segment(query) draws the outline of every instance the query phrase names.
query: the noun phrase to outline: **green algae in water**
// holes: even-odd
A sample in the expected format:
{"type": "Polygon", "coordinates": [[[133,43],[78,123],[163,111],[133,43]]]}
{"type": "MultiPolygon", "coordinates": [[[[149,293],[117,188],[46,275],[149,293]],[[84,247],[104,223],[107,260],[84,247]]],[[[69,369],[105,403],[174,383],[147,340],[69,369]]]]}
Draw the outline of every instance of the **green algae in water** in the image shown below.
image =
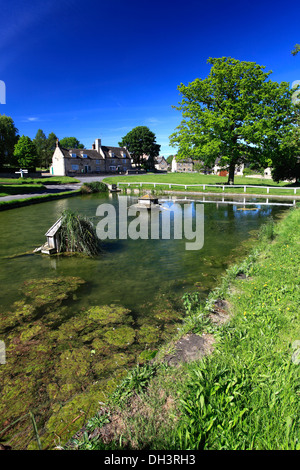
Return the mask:
{"type": "Polygon", "coordinates": [[[111,323],[132,323],[132,319],[129,315],[130,311],[121,306],[117,305],[111,305],[109,306],[103,306],[99,307],[99,306],[89,308],[86,313],[89,319],[94,320],[98,323],[104,325],[111,323]]]}
{"type": "Polygon", "coordinates": [[[136,334],[134,329],[128,326],[119,326],[121,327],[112,328],[105,332],[104,337],[107,342],[112,345],[115,346],[122,348],[126,348],[134,342],[136,334]]]}
{"type": "Polygon", "coordinates": [[[158,326],[154,326],[150,324],[145,324],[139,329],[138,334],[138,338],[140,343],[147,343],[145,344],[157,343],[160,339],[160,331],[158,326]]]}
{"type": "MultiPolygon", "coordinates": [[[[22,290],[27,300],[15,302],[11,310],[2,316],[1,331],[5,333],[8,361],[0,370],[2,397],[0,408],[1,415],[0,430],[33,409],[37,421],[43,448],[52,448],[56,445],[66,441],[79,427],[85,421],[96,413],[99,402],[104,402],[130,368],[138,362],[144,362],[153,357],[153,351],[144,349],[149,344],[157,344],[160,339],[160,330],[152,315],[153,307],[147,308],[148,314],[142,321],[136,322],[129,310],[119,305],[92,306],[86,309],[78,308],[75,293],[85,282],[78,277],[55,278],[26,281],[22,290]]],[[[34,437],[28,441],[28,424],[20,422],[17,428],[11,428],[3,437],[15,448],[35,448],[34,437]]],[[[170,324],[164,320],[164,329],[170,324]]]]}
{"type": "Polygon", "coordinates": [[[40,307],[52,304],[57,304],[69,298],[77,290],[79,286],[85,283],[85,281],[78,277],[73,277],[69,276],[67,277],[50,278],[42,279],[37,279],[24,282],[24,286],[22,292],[25,296],[31,298],[31,304],[35,307],[40,307]]]}

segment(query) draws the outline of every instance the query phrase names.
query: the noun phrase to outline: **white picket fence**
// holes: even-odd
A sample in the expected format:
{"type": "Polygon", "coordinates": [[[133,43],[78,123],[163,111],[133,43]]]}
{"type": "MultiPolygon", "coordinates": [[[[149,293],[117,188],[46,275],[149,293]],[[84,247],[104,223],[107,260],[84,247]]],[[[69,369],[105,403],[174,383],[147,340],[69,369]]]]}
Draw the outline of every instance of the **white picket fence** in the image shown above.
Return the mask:
{"type": "Polygon", "coordinates": [[[154,189],[158,185],[169,186],[169,189],[176,186],[183,187],[186,189],[189,187],[202,187],[204,192],[206,189],[206,187],[213,187],[222,188],[222,191],[225,192],[225,188],[229,189],[232,188],[243,188],[243,192],[247,194],[247,188],[253,188],[266,189],[266,193],[269,194],[271,189],[289,190],[293,190],[293,192],[296,196],[298,190],[300,189],[299,187],[290,188],[288,187],[263,186],[247,185],[236,185],[228,186],[230,185],[208,184],[190,184],[190,185],[175,183],[161,183],[155,182],[157,183],[147,182],[118,182],[117,184],[118,188],[120,184],[129,186],[134,185],[138,185],[141,187],[144,185],[153,185],[154,189]]]}

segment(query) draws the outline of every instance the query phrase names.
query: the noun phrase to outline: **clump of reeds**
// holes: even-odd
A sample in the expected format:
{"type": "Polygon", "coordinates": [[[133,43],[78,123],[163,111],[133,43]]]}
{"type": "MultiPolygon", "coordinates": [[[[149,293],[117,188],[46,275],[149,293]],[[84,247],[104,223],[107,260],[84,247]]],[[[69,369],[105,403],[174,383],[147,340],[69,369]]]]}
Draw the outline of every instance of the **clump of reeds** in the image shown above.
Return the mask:
{"type": "Polygon", "coordinates": [[[59,252],[73,252],[82,253],[91,256],[97,255],[100,250],[99,242],[94,225],[87,217],[77,214],[69,210],[65,210],[62,215],[61,227],[59,234],[59,252]]]}
{"type": "Polygon", "coordinates": [[[84,183],[81,187],[81,193],[85,194],[101,192],[107,192],[108,190],[108,188],[106,184],[102,182],[98,181],[93,181],[95,182],[90,182],[84,183]]]}

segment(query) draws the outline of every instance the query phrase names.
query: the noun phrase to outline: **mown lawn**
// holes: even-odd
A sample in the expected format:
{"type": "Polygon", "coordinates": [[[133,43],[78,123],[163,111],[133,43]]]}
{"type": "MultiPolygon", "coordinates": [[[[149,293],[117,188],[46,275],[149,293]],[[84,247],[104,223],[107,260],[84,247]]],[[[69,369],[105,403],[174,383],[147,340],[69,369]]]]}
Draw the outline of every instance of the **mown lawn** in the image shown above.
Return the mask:
{"type": "MultiPolygon", "coordinates": [[[[119,183],[120,188],[127,188],[136,189],[140,188],[161,191],[169,190],[176,191],[199,192],[208,192],[219,193],[221,192],[239,194],[245,194],[244,185],[253,187],[247,187],[246,194],[279,195],[285,195],[287,196],[294,195],[294,188],[298,186],[285,182],[276,183],[272,180],[268,180],[257,178],[235,177],[235,185],[227,185],[227,177],[211,175],[204,175],[197,173],[177,173],[157,174],[153,174],[121,176],[109,177],[102,180],[107,183],[119,183]],[[204,189],[203,186],[191,186],[194,185],[206,185],[204,189]],[[208,185],[218,185],[217,187],[208,185]],[[242,185],[244,187],[236,187],[242,185]],[[259,186],[263,186],[261,189],[259,186]]],[[[300,195],[300,189],[295,193],[300,195]]]]}
{"type": "MultiPolygon", "coordinates": [[[[226,184],[228,178],[215,175],[205,175],[198,173],[170,173],[162,174],[149,173],[145,174],[117,176],[105,178],[104,182],[114,183],[117,182],[151,182],[164,183],[197,184],[226,184]]],[[[236,185],[251,185],[274,186],[278,187],[291,185],[290,183],[282,182],[278,184],[271,179],[252,178],[236,176],[234,181],[236,185]]]]}
{"type": "Polygon", "coordinates": [[[0,183],[1,185],[5,184],[10,185],[18,185],[39,184],[65,184],[70,183],[70,184],[79,182],[80,181],[72,177],[64,176],[58,177],[60,176],[52,176],[54,177],[36,178],[31,178],[27,177],[21,178],[0,178],[0,183]]]}

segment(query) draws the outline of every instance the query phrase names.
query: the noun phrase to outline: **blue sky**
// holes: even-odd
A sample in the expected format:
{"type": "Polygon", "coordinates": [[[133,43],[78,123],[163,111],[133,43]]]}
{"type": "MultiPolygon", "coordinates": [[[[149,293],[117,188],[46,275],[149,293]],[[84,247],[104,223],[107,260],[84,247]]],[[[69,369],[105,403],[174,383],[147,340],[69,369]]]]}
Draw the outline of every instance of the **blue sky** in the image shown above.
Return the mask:
{"type": "Polygon", "coordinates": [[[271,80],[292,82],[300,78],[300,54],[292,56],[291,51],[296,43],[300,43],[299,15],[300,4],[280,1],[234,0],[207,2],[200,0],[97,0],[10,0],[5,2],[0,0],[0,79],[6,83],[6,104],[0,104],[0,113],[12,117],[20,134],[34,138],[39,127],[47,134],[54,132],[60,139],[66,136],[75,136],[89,149],[96,138],[101,138],[103,145],[117,146],[122,137],[133,128],[145,124],[155,133],[162,155],[167,156],[176,152],[169,145],[169,137],[181,120],[181,114],[171,107],[181,101],[177,88],[180,83],[187,84],[197,78],[204,78],[209,74],[208,58],[228,56],[266,66],[266,71],[272,70],[271,80]]]}

